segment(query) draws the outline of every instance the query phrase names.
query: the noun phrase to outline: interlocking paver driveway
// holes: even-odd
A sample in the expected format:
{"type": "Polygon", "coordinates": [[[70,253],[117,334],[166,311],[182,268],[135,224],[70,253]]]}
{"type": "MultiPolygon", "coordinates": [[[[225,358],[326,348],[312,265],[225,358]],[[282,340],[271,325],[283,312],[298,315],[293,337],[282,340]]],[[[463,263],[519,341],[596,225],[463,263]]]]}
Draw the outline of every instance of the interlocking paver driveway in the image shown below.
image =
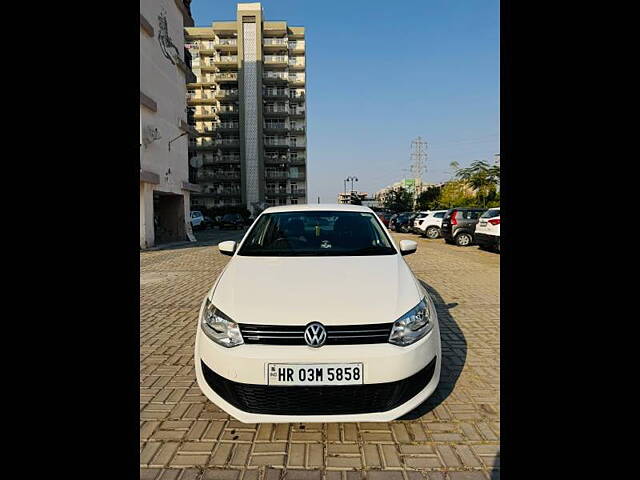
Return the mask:
{"type": "MultiPolygon", "coordinates": [[[[140,257],[141,271],[140,451],[141,479],[166,480],[226,479],[235,480],[280,480],[313,479],[339,480],[495,479],[499,476],[499,255],[473,247],[462,248],[406,234],[395,237],[418,240],[418,252],[405,258],[412,269],[433,295],[440,318],[443,347],[443,368],[439,390],[410,418],[388,423],[244,424],[225,414],[202,395],[196,384],[193,363],[193,351],[198,309],[204,296],[228,259],[212,245],[143,252],[140,257]]],[[[241,233],[226,232],[209,235],[208,239],[239,238],[241,233]]]]}

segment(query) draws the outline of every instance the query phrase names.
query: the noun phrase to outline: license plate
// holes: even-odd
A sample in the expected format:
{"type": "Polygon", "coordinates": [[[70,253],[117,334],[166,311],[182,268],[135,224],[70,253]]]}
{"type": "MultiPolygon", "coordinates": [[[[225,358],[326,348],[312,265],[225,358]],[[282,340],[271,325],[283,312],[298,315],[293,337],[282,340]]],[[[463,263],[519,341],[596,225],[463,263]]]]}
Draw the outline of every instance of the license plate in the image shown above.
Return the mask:
{"type": "Polygon", "coordinates": [[[478,224],[481,226],[486,226],[487,224],[487,222],[485,221],[481,222],[478,224]]]}
{"type": "Polygon", "coordinates": [[[267,385],[294,386],[349,385],[363,384],[363,363],[352,363],[348,364],[267,364],[267,385]]]}

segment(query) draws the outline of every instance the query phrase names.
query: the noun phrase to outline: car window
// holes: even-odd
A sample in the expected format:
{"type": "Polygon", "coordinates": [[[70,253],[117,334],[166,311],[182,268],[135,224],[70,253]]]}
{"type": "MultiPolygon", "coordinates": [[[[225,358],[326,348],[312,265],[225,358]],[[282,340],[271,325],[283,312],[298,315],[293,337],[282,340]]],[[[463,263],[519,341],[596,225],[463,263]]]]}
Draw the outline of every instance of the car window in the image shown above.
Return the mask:
{"type": "Polygon", "coordinates": [[[494,218],[500,216],[500,209],[490,209],[483,213],[481,217],[479,218],[494,218]]]}
{"type": "Polygon", "coordinates": [[[444,216],[446,212],[439,212],[432,215],[434,216],[432,217],[437,218],[444,218],[444,216]]]}
{"type": "Polygon", "coordinates": [[[392,255],[398,253],[395,249],[374,215],[367,212],[329,211],[289,212],[264,214],[256,221],[238,253],[241,256],[345,256],[392,255]]]}

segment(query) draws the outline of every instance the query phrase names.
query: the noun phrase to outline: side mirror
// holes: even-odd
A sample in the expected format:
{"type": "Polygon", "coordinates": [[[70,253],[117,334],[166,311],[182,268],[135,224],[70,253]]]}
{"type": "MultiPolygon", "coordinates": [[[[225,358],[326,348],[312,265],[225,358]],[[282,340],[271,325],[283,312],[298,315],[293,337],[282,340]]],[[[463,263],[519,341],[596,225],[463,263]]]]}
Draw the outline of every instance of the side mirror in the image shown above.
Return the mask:
{"type": "Polygon", "coordinates": [[[225,255],[232,256],[236,250],[237,244],[235,241],[226,241],[218,243],[218,246],[220,253],[225,255]]]}
{"type": "Polygon", "coordinates": [[[408,255],[416,252],[418,244],[414,241],[410,240],[401,240],[399,245],[400,247],[400,251],[401,255],[408,255]]]}

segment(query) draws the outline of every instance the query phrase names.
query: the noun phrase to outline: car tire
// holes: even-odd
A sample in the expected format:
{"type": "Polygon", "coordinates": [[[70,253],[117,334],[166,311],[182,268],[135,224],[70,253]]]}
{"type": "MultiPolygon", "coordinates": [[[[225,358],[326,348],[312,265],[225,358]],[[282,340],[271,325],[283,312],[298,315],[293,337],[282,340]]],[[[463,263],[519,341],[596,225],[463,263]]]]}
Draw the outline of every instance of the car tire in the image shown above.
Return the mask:
{"type": "Polygon", "coordinates": [[[440,231],[438,227],[432,226],[427,228],[424,234],[427,238],[431,239],[435,239],[439,237],[440,235],[440,231]]]}
{"type": "Polygon", "coordinates": [[[463,232],[458,234],[455,238],[455,242],[457,246],[465,247],[471,245],[473,241],[473,239],[472,235],[468,233],[463,232]]]}

